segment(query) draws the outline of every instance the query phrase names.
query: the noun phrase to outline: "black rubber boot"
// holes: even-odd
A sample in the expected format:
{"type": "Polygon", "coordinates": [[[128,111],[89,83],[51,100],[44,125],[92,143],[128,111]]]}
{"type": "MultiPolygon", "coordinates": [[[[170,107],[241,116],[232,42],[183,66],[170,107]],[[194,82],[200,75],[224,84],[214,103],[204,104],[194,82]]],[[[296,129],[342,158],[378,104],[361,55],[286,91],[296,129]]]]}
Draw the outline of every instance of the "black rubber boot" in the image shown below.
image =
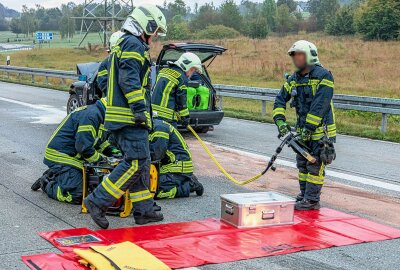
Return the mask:
{"type": "Polygon", "coordinates": [[[301,202],[304,198],[304,194],[303,193],[299,193],[296,197],[296,202],[301,202]]]}
{"type": "Polygon", "coordinates": [[[96,205],[91,201],[90,200],[88,196],[84,201],[86,207],[91,217],[96,224],[103,229],[107,229],[109,227],[109,223],[105,216],[106,215],[106,211],[104,211],[96,205]]]}
{"type": "Polygon", "coordinates": [[[154,212],[150,212],[146,213],[143,215],[139,213],[134,213],[135,224],[142,225],[153,222],[159,222],[163,220],[164,218],[162,213],[158,211],[152,211],[154,212]]]}
{"type": "Polygon", "coordinates": [[[195,175],[192,175],[190,183],[190,192],[196,192],[197,197],[198,196],[202,196],[204,192],[204,188],[202,184],[200,183],[195,175]]]}
{"type": "Polygon", "coordinates": [[[153,211],[161,211],[161,209],[162,211],[161,206],[157,205],[156,202],[154,202],[153,207],[153,211]]]}
{"type": "Polygon", "coordinates": [[[314,201],[306,200],[305,199],[301,201],[296,203],[295,208],[295,210],[303,211],[312,210],[316,210],[320,209],[320,203],[318,201],[314,201]]]}
{"type": "Polygon", "coordinates": [[[46,187],[49,182],[49,178],[48,180],[47,175],[44,175],[38,179],[31,187],[32,190],[35,191],[39,190],[39,187],[44,192],[46,191],[46,187]]]}

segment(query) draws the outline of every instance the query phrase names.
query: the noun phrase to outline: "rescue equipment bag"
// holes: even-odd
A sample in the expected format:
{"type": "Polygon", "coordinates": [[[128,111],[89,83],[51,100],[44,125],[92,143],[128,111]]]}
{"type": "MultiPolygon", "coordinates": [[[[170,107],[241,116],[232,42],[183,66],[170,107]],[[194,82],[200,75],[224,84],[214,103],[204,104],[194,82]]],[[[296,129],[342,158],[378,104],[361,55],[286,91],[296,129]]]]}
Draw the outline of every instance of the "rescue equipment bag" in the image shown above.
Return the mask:
{"type": "Polygon", "coordinates": [[[126,270],[130,269],[153,270],[172,270],[168,266],[152,254],[138,246],[128,241],[117,244],[106,246],[91,246],[90,249],[74,249],[74,253],[78,255],[81,258],[80,263],[93,270],[126,270]]]}

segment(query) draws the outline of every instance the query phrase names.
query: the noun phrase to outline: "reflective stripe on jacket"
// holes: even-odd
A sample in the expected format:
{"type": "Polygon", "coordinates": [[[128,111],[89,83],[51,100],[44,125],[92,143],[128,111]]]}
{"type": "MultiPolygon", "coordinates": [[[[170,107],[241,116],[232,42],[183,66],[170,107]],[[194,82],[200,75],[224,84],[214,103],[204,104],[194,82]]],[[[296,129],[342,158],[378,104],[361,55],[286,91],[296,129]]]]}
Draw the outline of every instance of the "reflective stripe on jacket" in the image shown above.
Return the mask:
{"type": "Polygon", "coordinates": [[[153,110],[157,112],[157,116],[168,121],[178,121],[178,115],[183,117],[189,115],[189,112],[187,108],[187,88],[188,78],[183,70],[176,66],[172,65],[171,67],[161,69],[158,75],[155,83],[153,89],[152,100],[152,104],[153,110]]]}
{"type": "Polygon", "coordinates": [[[297,91],[297,95],[293,98],[297,116],[297,128],[306,128],[312,132],[312,140],[320,140],[325,134],[325,129],[328,134],[329,138],[336,138],[336,128],[333,102],[332,101],[334,89],[334,79],[330,72],[319,65],[315,65],[307,75],[303,76],[297,73],[290,76],[281,89],[275,100],[273,114],[274,121],[281,120],[286,121],[286,104],[292,99],[292,91],[297,91]]]}
{"type": "Polygon", "coordinates": [[[99,100],[95,104],[78,108],[66,117],[64,119],[55,130],[49,140],[45,150],[44,164],[49,165],[55,163],[71,166],[81,169],[83,165],[84,159],[88,162],[97,162],[100,158],[101,149],[105,149],[108,145],[107,141],[103,141],[103,133],[105,129],[103,124],[105,112],[105,107],[99,100]]]}
{"type": "Polygon", "coordinates": [[[148,127],[143,128],[151,128],[151,117],[149,111],[149,107],[146,103],[145,94],[146,96],[146,88],[149,83],[148,77],[151,65],[151,61],[148,52],[148,46],[137,37],[127,33],[119,39],[110,56],[108,74],[108,90],[107,107],[105,119],[105,125],[108,130],[116,130],[128,125],[135,125],[134,120],[135,114],[144,112],[148,120],[148,127]]]}
{"type": "Polygon", "coordinates": [[[177,129],[167,122],[155,118],[154,123],[153,132],[149,135],[151,157],[153,161],[160,160],[161,162],[161,166],[160,173],[164,174],[167,173],[193,173],[193,165],[190,151],[184,139],[177,129]]]}

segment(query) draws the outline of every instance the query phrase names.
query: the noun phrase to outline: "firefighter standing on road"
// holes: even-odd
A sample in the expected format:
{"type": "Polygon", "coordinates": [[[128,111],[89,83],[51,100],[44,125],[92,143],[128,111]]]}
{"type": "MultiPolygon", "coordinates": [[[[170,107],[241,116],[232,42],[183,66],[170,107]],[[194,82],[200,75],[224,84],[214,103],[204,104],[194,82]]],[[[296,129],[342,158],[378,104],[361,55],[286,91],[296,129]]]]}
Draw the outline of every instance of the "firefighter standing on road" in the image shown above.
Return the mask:
{"type": "Polygon", "coordinates": [[[154,123],[153,131],[150,135],[150,150],[152,161],[160,161],[159,189],[156,196],[159,199],[169,198],[169,199],[181,197],[189,197],[190,193],[195,192],[198,196],[202,196],[204,190],[203,186],[193,174],[193,165],[191,153],[184,139],[177,129],[167,122],[155,118],[154,123]]]}
{"type": "Polygon", "coordinates": [[[150,156],[148,135],[152,125],[152,121],[149,111],[150,106],[145,102],[146,89],[151,63],[148,51],[149,45],[158,35],[165,35],[167,31],[166,20],[160,9],[152,5],[143,5],[135,8],[121,27],[124,34],[113,48],[110,58],[108,73],[109,77],[108,88],[107,108],[105,120],[105,126],[112,134],[119,147],[124,154],[124,158],[108,177],[84,200],[92,219],[102,228],[107,228],[109,224],[105,216],[107,209],[129,189],[131,193],[131,200],[136,205],[134,214],[135,222],[141,224],[163,220],[163,215],[153,209],[154,200],[148,188],[149,177],[150,156]]]}
{"type": "MultiPolygon", "coordinates": [[[[109,56],[107,56],[100,64],[99,68],[98,69],[97,77],[96,81],[98,86],[102,93],[102,97],[106,97],[107,96],[108,76],[108,70],[109,56]]],[[[116,45],[118,41],[124,34],[122,31],[118,31],[113,33],[110,37],[109,42],[109,47],[107,51],[111,52],[112,48],[116,45]]]]}
{"type": "Polygon", "coordinates": [[[330,164],[335,156],[333,147],[333,143],[336,139],[336,130],[334,110],[332,101],[334,88],[334,83],[332,74],[320,64],[316,47],[313,43],[302,40],[297,42],[290,48],[288,52],[292,59],[297,71],[287,79],[275,100],[273,115],[274,120],[279,130],[280,136],[284,136],[289,132],[290,128],[286,122],[285,112],[286,110],[286,103],[292,99],[291,106],[296,108],[297,120],[296,127],[302,141],[311,149],[311,154],[318,160],[314,163],[311,163],[301,156],[297,155],[297,166],[299,170],[299,174],[300,194],[296,198],[297,202],[295,208],[298,210],[308,210],[321,208],[319,203],[321,191],[325,176],[325,165],[330,164]],[[331,148],[327,149],[322,147],[321,140],[328,140],[331,148]]]}
{"type": "Polygon", "coordinates": [[[186,128],[189,123],[189,111],[187,107],[187,85],[190,77],[196,72],[202,73],[202,62],[196,54],[188,52],[181,55],[181,57],[176,61],[172,63],[168,63],[169,67],[162,68],[159,73],[153,88],[152,101],[152,108],[157,113],[158,117],[170,123],[176,128],[178,119],[179,118],[181,125],[186,128]]]}
{"type": "Polygon", "coordinates": [[[81,204],[82,200],[82,171],[84,162],[96,163],[103,160],[101,153],[109,156],[113,156],[113,150],[108,141],[103,140],[105,129],[103,125],[106,107],[105,106],[106,101],[103,99],[97,101],[95,104],[78,108],[64,119],[53,133],[46,147],[45,152],[44,163],[50,168],[32,186],[32,190],[37,190],[40,188],[51,198],[64,202],[75,204],[81,204]]]}

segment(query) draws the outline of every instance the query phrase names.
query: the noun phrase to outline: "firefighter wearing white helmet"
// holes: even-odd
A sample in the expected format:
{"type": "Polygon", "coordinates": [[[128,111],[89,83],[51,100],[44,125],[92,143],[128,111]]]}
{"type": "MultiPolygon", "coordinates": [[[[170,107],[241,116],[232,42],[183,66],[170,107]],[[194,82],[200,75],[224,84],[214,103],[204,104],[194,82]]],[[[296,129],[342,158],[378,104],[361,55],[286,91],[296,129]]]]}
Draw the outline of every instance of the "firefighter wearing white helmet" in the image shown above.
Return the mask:
{"type": "Polygon", "coordinates": [[[179,120],[181,125],[186,128],[189,123],[189,111],[187,107],[187,85],[190,77],[196,72],[202,74],[202,63],[199,57],[195,53],[187,52],[181,55],[177,61],[169,63],[169,66],[160,70],[155,84],[153,88],[152,101],[152,109],[157,112],[158,117],[170,123],[176,128],[179,120]]]}
{"type": "Polygon", "coordinates": [[[297,202],[295,208],[298,210],[311,210],[320,208],[320,196],[325,176],[325,166],[331,164],[336,156],[333,144],[336,140],[336,130],[334,109],[332,100],[334,89],[334,80],[330,71],[326,69],[320,64],[317,47],[312,43],[303,39],[294,43],[288,51],[289,56],[291,57],[296,70],[292,75],[288,77],[275,100],[273,113],[273,117],[278,129],[280,136],[284,136],[290,131],[290,127],[286,122],[286,111],[287,103],[290,102],[290,106],[295,108],[297,116],[296,129],[299,134],[302,141],[311,150],[311,154],[318,160],[314,163],[311,163],[301,155],[297,155],[297,167],[299,170],[299,177],[300,193],[297,197],[297,202]]]}
{"type": "Polygon", "coordinates": [[[105,216],[107,209],[129,189],[131,200],[134,206],[134,218],[136,224],[144,224],[163,220],[163,216],[154,203],[152,195],[148,189],[149,183],[150,152],[149,147],[149,132],[152,128],[150,99],[146,100],[149,94],[145,89],[149,89],[149,76],[151,65],[151,60],[149,56],[149,46],[158,35],[165,35],[167,30],[165,17],[157,6],[150,5],[143,5],[135,8],[125,21],[121,29],[124,34],[117,41],[111,52],[108,71],[109,76],[107,92],[108,92],[105,121],[105,128],[109,130],[124,154],[124,158],[112,172],[85,200],[85,204],[93,220],[102,228],[107,228],[109,224],[105,216]]]}
{"type": "MultiPolygon", "coordinates": [[[[107,96],[108,75],[108,69],[109,57],[107,56],[100,64],[98,71],[96,80],[98,89],[100,89],[102,98],[107,96]]],[[[116,45],[118,41],[124,34],[122,31],[118,31],[113,33],[110,37],[109,42],[109,47],[106,51],[111,52],[112,48],[116,45]]]]}

